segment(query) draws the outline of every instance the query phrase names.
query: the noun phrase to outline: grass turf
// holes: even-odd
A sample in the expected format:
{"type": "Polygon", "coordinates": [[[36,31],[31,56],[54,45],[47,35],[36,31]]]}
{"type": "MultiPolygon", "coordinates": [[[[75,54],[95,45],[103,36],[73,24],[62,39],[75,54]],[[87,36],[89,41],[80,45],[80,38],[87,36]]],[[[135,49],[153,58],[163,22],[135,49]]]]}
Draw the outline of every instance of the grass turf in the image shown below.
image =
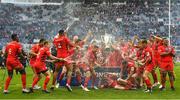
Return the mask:
{"type": "MultiPolygon", "coordinates": [[[[21,80],[20,75],[14,75],[9,88],[10,92],[10,94],[6,94],[6,95],[2,93],[3,91],[3,87],[5,79],[3,81],[3,78],[4,70],[0,70],[0,82],[1,80],[0,89],[0,99],[180,99],[180,76],[180,63],[176,63],[175,66],[175,71],[176,77],[175,86],[176,90],[175,91],[171,91],[169,85],[169,81],[167,81],[167,87],[165,91],[160,92],[158,88],[158,87],[154,89],[152,94],[146,93],[144,93],[142,89],[140,90],[121,90],[107,89],[91,90],[90,92],[86,92],[81,89],[78,87],[73,87],[73,91],[72,93],[67,91],[64,87],[57,89],[49,94],[42,93],[41,90],[38,90],[34,92],[36,93],[26,94],[22,94],[21,89],[21,80]]],[[[28,87],[30,87],[32,82],[32,72],[30,68],[29,67],[25,70],[27,70],[27,81],[28,87]]],[[[39,84],[42,85],[44,80],[44,76],[43,78],[39,84]]],[[[50,87],[51,82],[51,80],[49,85],[50,87]]],[[[7,77],[7,72],[6,75],[7,77]]]]}

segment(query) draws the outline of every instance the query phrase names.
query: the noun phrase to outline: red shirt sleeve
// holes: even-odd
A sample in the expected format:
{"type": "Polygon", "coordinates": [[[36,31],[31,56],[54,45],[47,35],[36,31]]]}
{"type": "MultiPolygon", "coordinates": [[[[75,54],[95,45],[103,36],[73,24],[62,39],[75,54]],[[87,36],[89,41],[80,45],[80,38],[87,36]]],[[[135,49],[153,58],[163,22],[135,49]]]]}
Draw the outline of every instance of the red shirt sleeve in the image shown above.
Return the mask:
{"type": "Polygon", "coordinates": [[[74,47],[73,46],[71,43],[69,38],[65,37],[66,42],[70,47],[74,47]]]}
{"type": "Polygon", "coordinates": [[[36,52],[37,50],[37,49],[36,45],[33,45],[31,49],[31,51],[36,52]]]}
{"type": "Polygon", "coordinates": [[[48,56],[52,55],[51,54],[50,50],[49,49],[49,48],[44,49],[46,50],[47,57],[48,56]]]}
{"type": "Polygon", "coordinates": [[[58,43],[57,40],[58,40],[57,36],[56,36],[53,41],[54,46],[57,48],[58,43]]]}
{"type": "Polygon", "coordinates": [[[74,48],[71,48],[69,51],[69,55],[75,54],[73,53],[75,52],[74,48]]]}
{"type": "Polygon", "coordinates": [[[159,54],[163,53],[164,51],[161,45],[158,49],[159,54]]]}

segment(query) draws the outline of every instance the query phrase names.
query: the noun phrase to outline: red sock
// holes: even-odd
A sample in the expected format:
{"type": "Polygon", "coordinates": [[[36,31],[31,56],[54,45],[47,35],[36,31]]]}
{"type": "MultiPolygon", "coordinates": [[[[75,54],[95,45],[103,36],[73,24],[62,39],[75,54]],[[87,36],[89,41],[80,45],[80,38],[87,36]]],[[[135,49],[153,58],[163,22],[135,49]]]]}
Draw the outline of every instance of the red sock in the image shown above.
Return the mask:
{"type": "Polygon", "coordinates": [[[155,83],[157,83],[158,82],[157,75],[154,71],[152,74],[154,82],[155,83]]]}
{"type": "Polygon", "coordinates": [[[90,77],[87,77],[85,78],[84,87],[88,87],[87,86],[90,79],[90,77]]]}
{"type": "Polygon", "coordinates": [[[64,76],[64,73],[61,73],[59,78],[59,82],[61,82],[64,76]]]}
{"type": "Polygon", "coordinates": [[[81,82],[81,75],[77,75],[76,78],[79,84],[81,84],[82,80],[81,82]]]}
{"type": "Polygon", "coordinates": [[[34,80],[32,84],[32,88],[34,88],[34,87],[38,82],[40,80],[37,76],[35,79],[34,77],[34,80]]]}
{"type": "Polygon", "coordinates": [[[46,78],[44,82],[43,89],[46,90],[47,88],[47,84],[48,84],[50,80],[50,76],[46,76],[46,78]]]}
{"type": "Polygon", "coordinates": [[[151,88],[152,85],[149,79],[146,79],[144,80],[148,88],[151,88]]]}
{"type": "Polygon", "coordinates": [[[24,90],[26,87],[26,74],[22,74],[21,76],[22,86],[24,90]]]}
{"type": "Polygon", "coordinates": [[[12,78],[8,76],[5,83],[4,90],[8,90],[9,85],[12,78]]]}
{"type": "Polygon", "coordinates": [[[71,81],[71,76],[69,77],[67,77],[67,84],[70,85],[71,81]]]}

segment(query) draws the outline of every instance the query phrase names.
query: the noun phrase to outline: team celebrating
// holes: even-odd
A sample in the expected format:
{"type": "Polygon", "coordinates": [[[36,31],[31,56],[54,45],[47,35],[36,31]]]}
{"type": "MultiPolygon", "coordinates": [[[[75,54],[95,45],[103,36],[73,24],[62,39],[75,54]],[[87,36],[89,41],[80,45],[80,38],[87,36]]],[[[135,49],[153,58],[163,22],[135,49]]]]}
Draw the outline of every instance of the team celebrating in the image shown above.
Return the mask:
{"type": "Polygon", "coordinates": [[[157,73],[157,68],[160,72],[160,91],[165,90],[166,86],[166,78],[168,73],[170,84],[171,90],[175,90],[174,83],[175,79],[173,58],[175,57],[175,52],[173,47],[169,43],[168,39],[157,36],[152,35],[149,39],[140,39],[136,36],[134,36],[133,40],[127,42],[120,40],[110,45],[111,51],[107,48],[103,44],[99,45],[95,42],[91,43],[87,42],[89,38],[93,36],[92,32],[88,32],[86,37],[80,40],[78,36],[74,36],[72,41],[68,38],[66,30],[60,30],[53,40],[53,45],[56,51],[56,55],[51,54],[50,46],[50,42],[44,39],[40,39],[38,43],[33,45],[29,53],[25,53],[19,40],[17,34],[12,34],[11,37],[12,41],[8,43],[5,47],[4,55],[6,59],[6,68],[8,72],[8,75],[5,82],[3,94],[9,94],[8,88],[12,79],[14,70],[21,74],[22,86],[22,93],[35,93],[34,89],[40,89],[38,83],[44,74],[45,79],[43,84],[42,91],[45,93],[51,93],[47,88],[47,86],[50,81],[51,77],[51,73],[48,68],[46,64],[48,62],[55,64],[53,71],[52,77],[52,83],[50,89],[52,91],[55,89],[56,85],[59,85],[65,75],[67,77],[66,86],[67,90],[71,92],[72,90],[71,86],[72,74],[75,73],[77,82],[81,88],[85,91],[90,91],[88,84],[91,79],[91,88],[95,89],[102,88],[113,88],[123,90],[134,90],[146,87],[145,92],[152,93],[153,88],[155,88],[159,83],[157,73]],[[94,67],[109,66],[116,62],[120,67],[120,76],[111,73],[107,73],[103,76],[100,84],[96,84],[97,82],[97,75],[94,67]],[[27,90],[26,83],[26,77],[27,75],[23,64],[19,61],[19,56],[29,58],[29,63],[33,72],[33,81],[31,87],[27,90]],[[150,75],[152,75],[153,83],[151,82],[150,75]],[[84,81],[82,81],[82,76],[84,77],[84,81]],[[88,44],[88,48],[84,46],[88,44]],[[82,72],[83,70],[84,76],[83,76],[82,72]],[[61,72],[59,76],[60,70],[61,72]]]}

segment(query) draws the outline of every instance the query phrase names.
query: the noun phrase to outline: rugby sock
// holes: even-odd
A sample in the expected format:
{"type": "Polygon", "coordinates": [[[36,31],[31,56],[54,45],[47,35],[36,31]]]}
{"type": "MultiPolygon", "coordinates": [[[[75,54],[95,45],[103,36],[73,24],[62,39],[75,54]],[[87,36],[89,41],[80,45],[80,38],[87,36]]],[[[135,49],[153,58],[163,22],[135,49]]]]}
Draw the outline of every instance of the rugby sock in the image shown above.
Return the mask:
{"type": "Polygon", "coordinates": [[[43,85],[43,90],[46,90],[47,88],[47,84],[48,84],[50,80],[50,76],[46,76],[46,78],[43,85]]]}
{"type": "Polygon", "coordinates": [[[174,73],[173,72],[169,72],[168,74],[169,76],[170,86],[173,87],[174,87],[174,73]]]}
{"type": "Polygon", "coordinates": [[[22,74],[21,76],[22,86],[24,90],[26,87],[26,74],[22,74]]]}
{"type": "Polygon", "coordinates": [[[144,80],[148,88],[151,88],[152,85],[149,79],[146,79],[144,80]]]}
{"type": "Polygon", "coordinates": [[[172,80],[170,80],[170,86],[173,87],[174,87],[174,81],[172,80]]]}
{"type": "Polygon", "coordinates": [[[59,80],[57,81],[61,82],[64,76],[64,73],[61,73],[59,77],[59,80]]]}
{"type": "Polygon", "coordinates": [[[152,74],[152,76],[155,84],[156,83],[158,82],[157,75],[154,71],[152,74]]]}
{"type": "Polygon", "coordinates": [[[34,88],[34,87],[38,82],[40,80],[37,76],[35,79],[34,77],[34,80],[32,84],[32,88],[34,88]]]}
{"type": "Polygon", "coordinates": [[[77,75],[76,78],[79,84],[83,83],[82,82],[81,79],[81,75],[77,75]]]}
{"type": "Polygon", "coordinates": [[[70,85],[71,81],[71,76],[67,77],[67,84],[70,85]]]}
{"type": "Polygon", "coordinates": [[[69,86],[71,82],[72,72],[72,68],[70,68],[67,73],[67,83],[69,86]]]}
{"type": "Polygon", "coordinates": [[[12,78],[8,76],[5,83],[4,90],[8,90],[9,85],[12,78]]]}
{"type": "Polygon", "coordinates": [[[84,87],[88,87],[87,86],[90,79],[90,77],[87,77],[85,78],[84,87]]]}
{"type": "Polygon", "coordinates": [[[165,87],[166,78],[162,78],[161,83],[163,88],[164,87],[165,87]]]}
{"type": "Polygon", "coordinates": [[[53,77],[52,85],[54,86],[56,82],[56,80],[58,73],[56,72],[54,72],[53,77]]]}
{"type": "Polygon", "coordinates": [[[163,76],[162,74],[164,73],[160,72],[160,74],[161,84],[164,88],[165,84],[163,81],[164,81],[163,76]]]}
{"type": "Polygon", "coordinates": [[[166,73],[163,73],[162,71],[161,76],[161,81],[162,87],[165,87],[166,79],[166,73]]]}

